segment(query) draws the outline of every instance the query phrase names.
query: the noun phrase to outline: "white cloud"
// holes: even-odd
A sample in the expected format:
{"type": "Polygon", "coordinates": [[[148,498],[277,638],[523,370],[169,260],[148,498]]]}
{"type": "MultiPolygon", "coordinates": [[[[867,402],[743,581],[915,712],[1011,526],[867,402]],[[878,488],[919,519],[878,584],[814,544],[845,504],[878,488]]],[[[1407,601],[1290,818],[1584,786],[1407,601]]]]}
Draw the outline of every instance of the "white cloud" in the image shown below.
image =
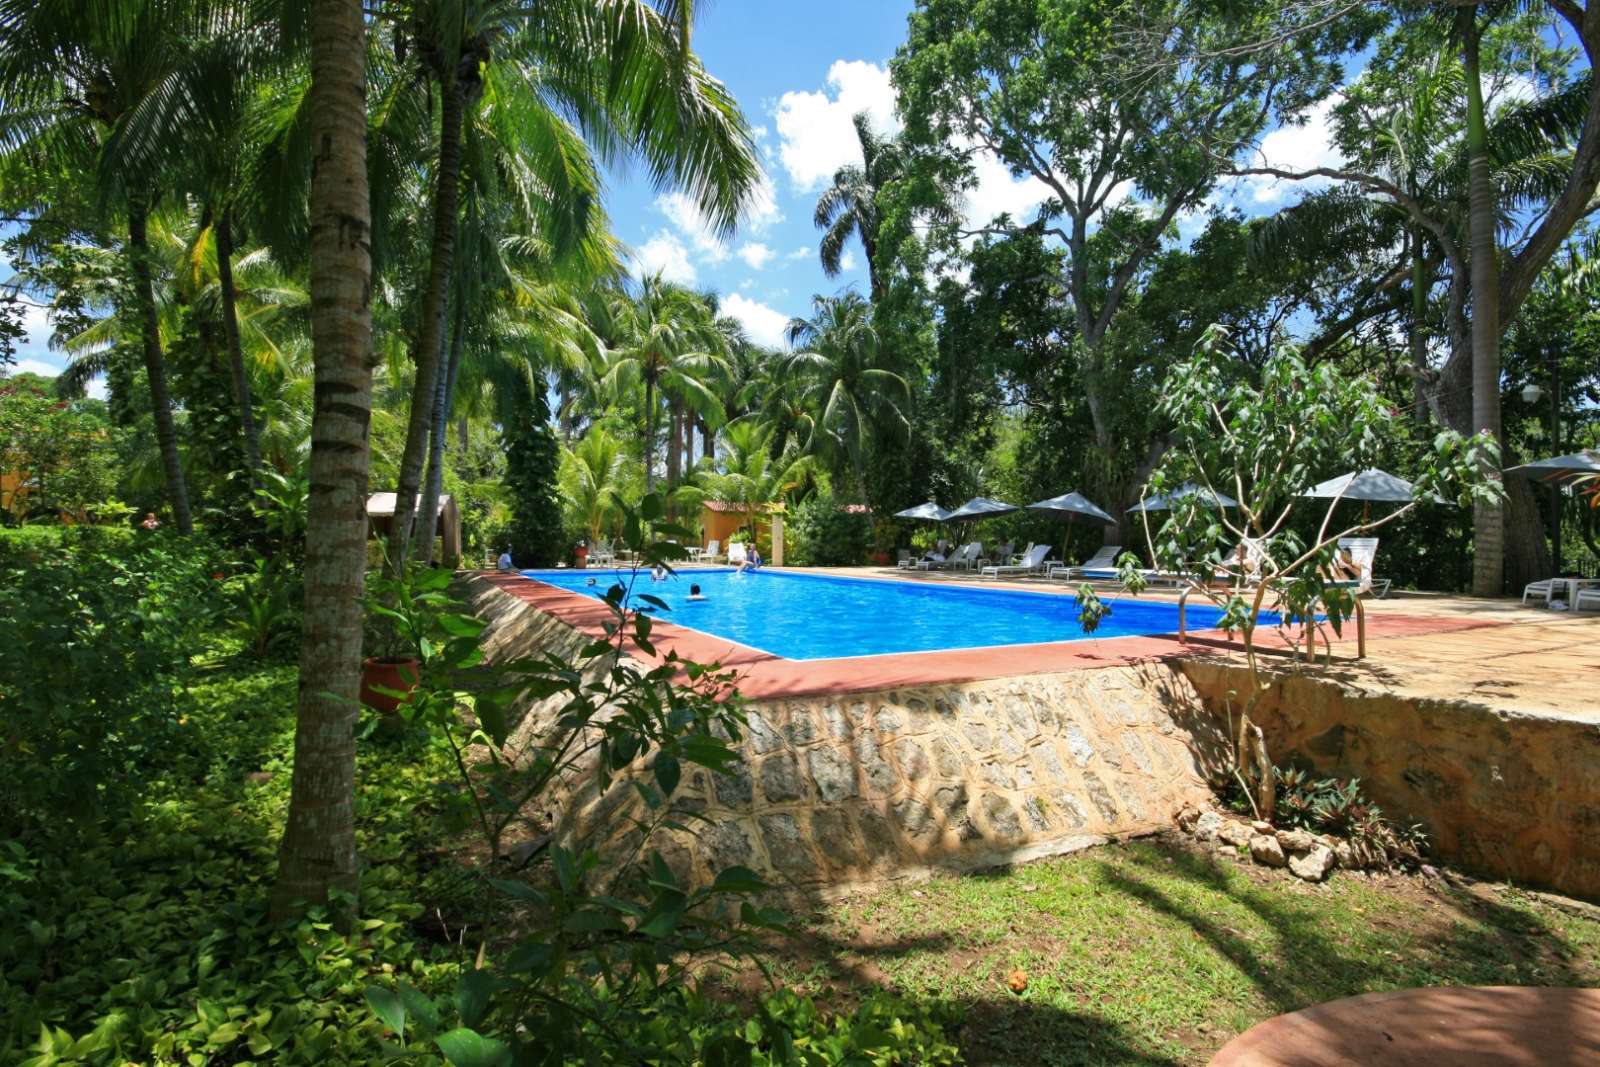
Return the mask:
{"type": "Polygon", "coordinates": [[[772,249],[764,244],[758,243],[747,243],[739,248],[736,254],[753,270],[759,270],[777,254],[772,249]]]}
{"type": "Polygon", "coordinates": [[[661,230],[634,252],[633,258],[636,269],[641,275],[659,274],[667,281],[692,286],[698,277],[689,257],[688,249],[678,238],[666,230],[661,230]]]}
{"type": "Polygon", "coordinates": [[[837,60],[829,67],[826,90],[816,92],[790,91],[780,96],[773,115],[780,142],[779,158],[798,191],[812,191],[822,186],[840,166],[860,160],[858,143],[852,124],[853,114],[866,111],[875,129],[896,132],[900,125],[895,112],[895,95],[887,68],[870,62],[837,60]]]}
{"type": "MultiPolygon", "coordinates": [[[[1307,111],[1304,125],[1282,125],[1265,136],[1250,166],[1267,166],[1289,171],[1304,171],[1322,167],[1337,167],[1345,161],[1332,142],[1331,111],[1339,99],[1333,95],[1307,111]]],[[[1244,180],[1249,201],[1258,205],[1269,206],[1281,203],[1296,189],[1308,191],[1325,187],[1330,183],[1324,178],[1294,182],[1263,175],[1253,175],[1244,180]]]]}
{"type": "Polygon", "coordinates": [[[726,295],[721,304],[721,311],[740,322],[753,340],[763,345],[780,348],[788,347],[784,334],[790,317],[767,305],[746,297],[738,293],[726,295]]]}
{"type": "MultiPolygon", "coordinates": [[[[695,202],[682,192],[669,192],[656,197],[655,206],[669,221],[697,260],[714,265],[724,262],[734,253],[728,243],[716,234],[695,202]]],[[[770,177],[763,170],[758,184],[740,216],[739,227],[757,235],[783,219],[770,177]]],[[[765,246],[747,245],[736,254],[749,261],[745,249],[765,246]]]]}
{"type": "Polygon", "coordinates": [[[849,250],[845,250],[841,256],[840,261],[840,267],[842,271],[851,271],[856,268],[857,262],[853,253],[849,250]]]}
{"type": "Polygon", "coordinates": [[[966,204],[964,214],[969,226],[985,225],[1002,213],[1009,214],[1015,221],[1026,221],[1033,210],[1050,195],[1050,190],[1042,181],[1030,175],[1019,178],[1013,177],[1008,167],[991,152],[984,150],[973,155],[974,176],[977,184],[965,193],[966,204]]]}
{"type": "Polygon", "coordinates": [[[39,360],[29,359],[20,359],[9,369],[12,374],[27,373],[50,377],[55,377],[63,371],[61,367],[52,365],[39,360]]]}
{"type": "Polygon", "coordinates": [[[801,246],[787,254],[785,258],[789,260],[799,260],[807,258],[813,254],[813,249],[809,246],[801,246]]]}

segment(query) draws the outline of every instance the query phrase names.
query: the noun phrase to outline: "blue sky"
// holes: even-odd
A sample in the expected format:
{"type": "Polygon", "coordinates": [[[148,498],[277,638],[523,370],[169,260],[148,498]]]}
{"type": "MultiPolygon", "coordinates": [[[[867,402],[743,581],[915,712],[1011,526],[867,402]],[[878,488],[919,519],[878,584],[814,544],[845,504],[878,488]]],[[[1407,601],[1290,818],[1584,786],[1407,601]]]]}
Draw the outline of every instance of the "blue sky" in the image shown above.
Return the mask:
{"type": "MultiPolygon", "coordinates": [[[[902,40],[912,0],[720,0],[706,4],[695,29],[695,46],[711,72],[728,85],[756,133],[766,177],[761,193],[736,234],[724,242],[712,237],[682,195],[657,192],[639,171],[612,173],[606,200],[617,235],[633,249],[636,272],[661,271],[668,278],[721,293],[724,311],[739,318],[757,341],[777,346],[789,317],[806,312],[812,295],[866,284],[859,246],[851,246],[841,278],[827,279],[816,256],[819,234],[810,220],[817,196],[840,165],[859,159],[850,116],[865,109],[882,131],[897,129],[887,64],[902,40]]],[[[985,221],[1004,210],[1023,218],[1044,198],[1044,186],[1033,179],[1014,179],[996,159],[976,159],[976,186],[967,193],[966,215],[985,221]]],[[[1275,129],[1263,138],[1258,158],[1294,170],[1340,161],[1328,140],[1329,101],[1312,109],[1305,124],[1275,129]]],[[[1248,177],[1228,184],[1209,203],[1235,205],[1249,215],[1276,211],[1300,194],[1295,184],[1248,177]]],[[[44,347],[48,329],[41,312],[30,319],[31,337],[20,353],[21,369],[53,373],[65,361],[44,347]]],[[[1178,220],[1186,237],[1203,225],[1202,211],[1178,220]]]]}

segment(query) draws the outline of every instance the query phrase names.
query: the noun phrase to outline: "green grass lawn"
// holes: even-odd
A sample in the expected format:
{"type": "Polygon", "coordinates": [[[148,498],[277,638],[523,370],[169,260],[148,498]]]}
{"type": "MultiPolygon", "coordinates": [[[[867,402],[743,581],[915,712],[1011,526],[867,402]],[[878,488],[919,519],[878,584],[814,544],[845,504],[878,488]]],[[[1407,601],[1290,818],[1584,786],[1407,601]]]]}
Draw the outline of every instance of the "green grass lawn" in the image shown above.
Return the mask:
{"type": "Polygon", "coordinates": [[[1576,917],[1508,887],[1477,886],[1471,891],[1413,877],[1340,875],[1316,887],[1224,857],[1200,853],[1172,838],[1100,848],[1003,872],[948,877],[894,888],[824,908],[803,924],[800,942],[783,946],[774,965],[779,982],[834,1003],[872,985],[885,985],[907,995],[955,1002],[965,1010],[959,1041],[973,1064],[1203,1064],[1226,1040],[1264,1018],[1330,999],[1385,989],[1438,984],[1593,984],[1600,980],[1600,922],[1576,917]],[[1014,968],[1026,972],[1027,989],[1017,996],[1006,985],[1014,968]]]}

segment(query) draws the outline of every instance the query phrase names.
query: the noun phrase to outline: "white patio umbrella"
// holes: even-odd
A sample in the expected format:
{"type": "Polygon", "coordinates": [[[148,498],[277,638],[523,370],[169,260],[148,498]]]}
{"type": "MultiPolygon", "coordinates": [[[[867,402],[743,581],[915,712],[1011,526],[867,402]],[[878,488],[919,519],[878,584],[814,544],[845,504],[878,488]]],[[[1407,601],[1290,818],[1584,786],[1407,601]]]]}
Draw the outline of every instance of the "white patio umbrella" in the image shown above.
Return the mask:
{"type": "MultiPolygon", "coordinates": [[[[1372,502],[1409,503],[1415,498],[1415,488],[1412,483],[1381,470],[1373,468],[1346,474],[1325,481],[1297,495],[1306,498],[1357,500],[1363,502],[1363,521],[1367,520],[1372,502]]],[[[1432,496],[1434,502],[1445,503],[1442,498],[1432,496]]]]}
{"type": "Polygon", "coordinates": [[[1224,494],[1217,493],[1195,483],[1185,483],[1173,491],[1144,500],[1127,510],[1131,512],[1147,512],[1171,509],[1172,502],[1190,496],[1200,496],[1205,506],[1226,508],[1238,506],[1236,501],[1224,494]]]}

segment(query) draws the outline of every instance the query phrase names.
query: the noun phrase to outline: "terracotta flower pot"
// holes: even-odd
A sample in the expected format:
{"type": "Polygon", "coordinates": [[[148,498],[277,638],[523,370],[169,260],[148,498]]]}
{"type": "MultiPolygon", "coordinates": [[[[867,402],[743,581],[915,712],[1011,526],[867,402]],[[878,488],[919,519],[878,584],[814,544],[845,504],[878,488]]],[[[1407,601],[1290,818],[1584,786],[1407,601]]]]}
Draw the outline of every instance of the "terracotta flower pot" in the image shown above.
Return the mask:
{"type": "Polygon", "coordinates": [[[575,567],[581,569],[586,569],[588,554],[588,549],[585,547],[580,547],[574,551],[575,567]]]}
{"type": "Polygon", "coordinates": [[[371,657],[363,661],[360,694],[361,703],[387,715],[394,714],[400,705],[408,702],[419,681],[419,662],[415,657],[393,656],[389,657],[371,657]],[[377,691],[380,689],[404,693],[405,698],[377,691]]]}

